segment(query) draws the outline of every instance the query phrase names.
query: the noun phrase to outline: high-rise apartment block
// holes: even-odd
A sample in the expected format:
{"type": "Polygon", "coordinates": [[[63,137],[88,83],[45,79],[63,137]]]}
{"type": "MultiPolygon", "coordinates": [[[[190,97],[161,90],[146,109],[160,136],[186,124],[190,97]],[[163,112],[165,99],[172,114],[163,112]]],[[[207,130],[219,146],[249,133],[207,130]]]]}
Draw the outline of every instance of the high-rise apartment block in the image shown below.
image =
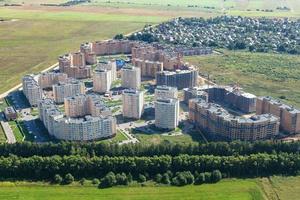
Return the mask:
{"type": "Polygon", "coordinates": [[[140,119],[143,113],[144,109],[144,93],[141,91],[130,89],[128,89],[123,91],[122,98],[123,109],[122,114],[123,112],[123,117],[136,119],[140,119]]]}
{"type": "Polygon", "coordinates": [[[92,74],[92,71],[91,66],[86,65],[85,55],[84,54],[80,52],[75,52],[77,53],[72,53],[64,55],[59,57],[59,66],[60,72],[65,73],[70,77],[80,79],[86,78],[90,78],[92,74]]]}
{"type": "Polygon", "coordinates": [[[300,110],[288,105],[284,104],[278,100],[274,99],[270,97],[260,97],[257,99],[256,108],[256,113],[258,114],[262,114],[269,113],[276,116],[281,119],[280,120],[280,129],[284,132],[291,134],[296,134],[300,133],[300,110]]]}
{"type": "Polygon", "coordinates": [[[83,82],[75,79],[69,78],[67,81],[63,82],[59,82],[59,83],[52,86],[54,99],[56,103],[63,103],[65,98],[74,96],[78,94],[85,94],[85,86],[83,82]]]}
{"type": "Polygon", "coordinates": [[[56,84],[60,82],[65,82],[68,78],[67,74],[58,72],[46,72],[41,74],[40,74],[38,78],[38,82],[39,86],[43,89],[48,88],[52,88],[52,85],[56,84]]]}
{"type": "Polygon", "coordinates": [[[135,67],[131,65],[126,65],[126,66],[122,68],[121,72],[122,86],[123,88],[134,89],[139,89],[141,85],[141,73],[140,68],[135,67]]]}
{"type": "Polygon", "coordinates": [[[189,119],[201,130],[210,133],[211,135],[230,140],[237,140],[254,141],[256,140],[273,138],[277,135],[279,130],[279,120],[276,116],[269,114],[258,115],[252,116],[248,118],[234,115],[231,114],[221,106],[217,104],[211,103],[199,98],[200,99],[191,99],[189,102],[189,119]]]}
{"type": "Polygon", "coordinates": [[[112,79],[112,71],[110,70],[98,68],[96,68],[93,75],[93,90],[94,92],[103,93],[107,92],[111,89],[112,79]]]}
{"type": "Polygon", "coordinates": [[[42,99],[42,90],[40,86],[39,86],[37,82],[34,78],[34,76],[30,75],[25,75],[22,80],[22,82],[23,92],[29,102],[31,106],[37,106],[39,101],[42,99]]]}
{"type": "Polygon", "coordinates": [[[133,65],[141,69],[141,75],[142,77],[146,77],[155,78],[157,72],[159,72],[163,71],[163,63],[158,61],[153,61],[138,59],[133,59],[132,62],[133,65]]]}
{"type": "Polygon", "coordinates": [[[178,98],[178,92],[177,88],[173,87],[168,87],[170,86],[161,85],[163,86],[157,86],[155,90],[155,99],[171,98],[176,99],[178,98]]]}
{"type": "Polygon", "coordinates": [[[170,99],[157,99],[155,102],[155,126],[159,128],[166,129],[174,129],[178,126],[179,120],[179,100],[177,99],[172,99],[168,98],[170,99]]]}
{"type": "Polygon", "coordinates": [[[117,68],[116,61],[112,60],[111,61],[105,62],[101,62],[97,64],[97,69],[103,69],[111,71],[111,80],[114,81],[117,79],[117,68]]]}
{"type": "Polygon", "coordinates": [[[39,102],[39,115],[41,120],[44,124],[48,131],[50,135],[62,140],[79,141],[88,141],[112,137],[116,134],[116,119],[112,116],[110,111],[98,97],[93,95],[77,95],[76,97],[72,97],[66,98],[66,108],[67,114],[66,116],[62,113],[51,99],[46,99],[39,102]]]}
{"type": "Polygon", "coordinates": [[[190,68],[192,69],[186,70],[177,70],[174,72],[168,71],[158,72],[156,75],[156,84],[159,85],[165,85],[173,87],[177,87],[180,90],[184,88],[191,88],[197,86],[198,74],[197,70],[190,68]]]}

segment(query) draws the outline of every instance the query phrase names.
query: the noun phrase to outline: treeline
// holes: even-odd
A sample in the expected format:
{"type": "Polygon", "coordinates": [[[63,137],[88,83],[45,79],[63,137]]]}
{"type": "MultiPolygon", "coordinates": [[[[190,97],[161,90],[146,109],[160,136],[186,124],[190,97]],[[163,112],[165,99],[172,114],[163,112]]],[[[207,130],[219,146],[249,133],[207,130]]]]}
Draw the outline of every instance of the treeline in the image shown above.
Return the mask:
{"type": "Polygon", "coordinates": [[[129,174],[136,176],[141,174],[153,179],[158,174],[163,174],[169,171],[175,174],[178,172],[188,171],[193,174],[207,172],[211,172],[218,169],[226,177],[251,177],[277,175],[294,175],[298,173],[300,169],[300,154],[278,153],[280,154],[254,154],[242,156],[217,156],[209,155],[193,156],[189,155],[169,156],[137,157],[128,157],[124,156],[112,157],[105,156],[101,157],[91,157],[91,158],[80,156],[62,156],[43,157],[35,156],[26,158],[14,156],[4,157],[0,157],[0,178],[3,180],[9,179],[20,180],[51,180],[57,174],[64,176],[69,173],[76,179],[85,178],[103,178],[108,172],[129,174]]]}
{"type": "Polygon", "coordinates": [[[157,145],[147,145],[143,144],[127,145],[122,145],[102,143],[74,143],[70,142],[54,143],[42,143],[42,144],[26,142],[13,144],[6,144],[4,143],[0,144],[0,156],[6,157],[11,155],[15,155],[21,157],[30,157],[35,155],[38,156],[47,157],[56,155],[61,156],[81,155],[86,157],[103,156],[156,156],[164,155],[177,156],[182,154],[193,155],[209,155],[222,156],[243,155],[247,155],[261,153],[266,153],[270,154],[283,152],[288,153],[295,153],[300,151],[300,142],[282,143],[284,142],[271,142],[263,141],[261,142],[256,142],[252,143],[248,142],[216,142],[193,144],[180,144],[164,143],[157,145]]]}

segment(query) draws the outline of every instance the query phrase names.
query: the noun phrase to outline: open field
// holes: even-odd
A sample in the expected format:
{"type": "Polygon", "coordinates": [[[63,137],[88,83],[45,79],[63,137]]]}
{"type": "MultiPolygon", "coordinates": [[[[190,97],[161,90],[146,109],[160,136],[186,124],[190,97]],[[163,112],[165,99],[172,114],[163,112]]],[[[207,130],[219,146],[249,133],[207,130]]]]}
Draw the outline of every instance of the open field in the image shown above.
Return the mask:
{"type": "Polygon", "coordinates": [[[43,12],[36,10],[35,11],[0,8],[0,16],[5,16],[6,19],[16,19],[0,23],[0,85],[0,94],[19,83],[22,76],[27,73],[38,72],[57,62],[57,57],[61,54],[79,49],[80,43],[87,41],[106,39],[113,37],[116,33],[128,33],[141,28],[147,23],[157,23],[167,18],[152,16],[142,16],[115,14],[85,13],[83,18],[83,14],[79,12],[69,12],[47,11],[43,12]]]}
{"type": "Polygon", "coordinates": [[[272,96],[276,98],[282,98],[282,100],[295,106],[300,107],[300,89],[296,86],[300,84],[300,56],[261,53],[238,52],[230,51],[223,51],[221,55],[216,55],[189,57],[184,58],[192,64],[199,66],[200,73],[210,75],[210,79],[220,84],[234,84],[236,83],[242,87],[246,91],[255,94],[259,96],[263,95],[272,96]]]}
{"type": "Polygon", "coordinates": [[[263,200],[263,194],[255,180],[225,180],[215,184],[207,184],[199,186],[173,187],[151,187],[153,186],[145,187],[118,187],[107,189],[97,189],[96,187],[82,186],[51,186],[35,184],[22,184],[16,185],[12,183],[2,183],[0,187],[1,192],[0,197],[1,200],[19,199],[26,200],[33,200],[42,198],[45,200],[49,199],[64,200],[70,200],[77,199],[84,200],[86,199],[91,200],[95,199],[100,200],[104,199],[119,200],[125,200],[129,199],[134,200],[154,200],[158,199],[165,200],[175,200],[179,199],[184,200],[197,200],[195,199],[218,200],[226,199],[235,200],[263,200]]]}

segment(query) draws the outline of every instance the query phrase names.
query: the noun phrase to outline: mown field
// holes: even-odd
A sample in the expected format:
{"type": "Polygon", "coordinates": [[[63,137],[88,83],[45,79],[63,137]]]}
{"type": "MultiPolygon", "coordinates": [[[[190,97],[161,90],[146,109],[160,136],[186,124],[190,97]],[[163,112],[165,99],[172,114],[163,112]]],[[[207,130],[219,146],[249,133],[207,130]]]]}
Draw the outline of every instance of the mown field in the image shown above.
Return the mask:
{"type": "Polygon", "coordinates": [[[264,199],[264,195],[255,180],[226,180],[216,184],[207,184],[199,186],[171,187],[164,186],[160,187],[151,186],[143,187],[118,187],[107,189],[97,189],[96,186],[53,186],[38,184],[24,184],[2,183],[0,187],[1,192],[0,197],[1,200],[21,199],[24,200],[48,199],[65,200],[94,200],[105,200],[109,199],[114,200],[158,200],[156,199],[165,200],[197,200],[201,199],[210,200],[223,200],[227,199],[234,200],[260,200],[264,199]]]}
{"type": "Polygon", "coordinates": [[[205,75],[210,74],[210,79],[220,84],[237,84],[242,87],[245,91],[253,93],[259,96],[272,96],[276,98],[280,98],[284,101],[300,108],[300,90],[298,86],[300,85],[300,56],[274,54],[241,52],[227,51],[223,51],[220,55],[199,56],[191,57],[186,57],[185,60],[200,67],[199,72],[205,75]]]}
{"type": "Polygon", "coordinates": [[[241,15],[268,16],[288,16],[295,17],[300,16],[300,5],[299,1],[295,0],[233,0],[192,0],[194,1],[186,0],[163,0],[165,1],[157,0],[153,0],[150,2],[146,0],[126,0],[122,1],[116,0],[112,0],[108,1],[104,0],[92,0],[91,3],[87,3],[84,5],[94,5],[111,7],[132,8],[141,8],[167,10],[177,10],[204,11],[212,13],[227,14],[241,15]],[[283,10],[278,8],[284,8],[284,7],[290,10],[283,10]]]}
{"type": "Polygon", "coordinates": [[[167,18],[156,16],[141,16],[121,14],[86,13],[67,11],[51,11],[25,10],[0,8],[0,16],[9,21],[0,22],[0,89],[1,93],[18,84],[22,76],[27,73],[37,72],[42,70],[57,62],[57,57],[62,54],[71,51],[78,50],[81,43],[87,41],[106,39],[113,37],[116,33],[128,33],[140,29],[146,24],[157,23],[167,18]]]}

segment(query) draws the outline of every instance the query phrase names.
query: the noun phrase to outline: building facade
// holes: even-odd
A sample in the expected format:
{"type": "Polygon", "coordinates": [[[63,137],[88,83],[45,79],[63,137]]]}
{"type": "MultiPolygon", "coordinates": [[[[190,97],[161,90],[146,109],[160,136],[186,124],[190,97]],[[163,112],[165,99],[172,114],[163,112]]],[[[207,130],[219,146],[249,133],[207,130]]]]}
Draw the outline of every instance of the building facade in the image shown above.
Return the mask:
{"type": "Polygon", "coordinates": [[[136,119],[140,119],[143,113],[144,109],[144,92],[136,90],[128,89],[126,90],[124,90],[122,96],[122,104],[123,109],[122,111],[123,117],[136,119]]]}
{"type": "Polygon", "coordinates": [[[110,91],[112,82],[112,71],[110,70],[98,68],[97,67],[94,71],[93,78],[93,91],[96,92],[101,93],[105,93],[109,91],[110,91]]]}
{"type": "Polygon", "coordinates": [[[269,113],[276,116],[281,119],[280,120],[280,129],[284,132],[291,134],[296,134],[300,133],[300,110],[288,105],[284,104],[278,100],[274,99],[270,97],[259,97],[257,100],[256,109],[256,113],[258,114],[262,114],[269,113]]]}
{"type": "Polygon", "coordinates": [[[161,85],[163,86],[157,86],[155,90],[155,99],[171,98],[176,99],[178,98],[178,92],[177,88],[173,87],[168,87],[170,86],[161,85]]]}
{"type": "Polygon", "coordinates": [[[34,76],[30,75],[25,75],[22,80],[22,82],[23,92],[31,106],[37,106],[39,101],[42,99],[42,90],[35,79],[34,80],[34,76]]]}
{"type": "MultiPolygon", "coordinates": [[[[85,113],[87,115],[81,115],[82,113],[78,112],[78,115],[73,115],[76,117],[67,116],[62,113],[51,99],[45,99],[39,102],[39,115],[40,119],[43,123],[47,129],[50,135],[56,138],[61,140],[78,141],[89,141],[112,137],[116,134],[116,119],[112,115],[107,112],[107,109],[101,100],[94,96],[87,96],[83,95],[86,101],[82,103],[87,104],[87,109],[85,113]],[[92,112],[92,109],[97,107],[99,112],[98,113],[92,112]]],[[[76,113],[69,110],[70,113],[76,113]]]]}
{"type": "Polygon", "coordinates": [[[156,75],[156,84],[159,85],[165,85],[173,87],[177,87],[180,90],[184,88],[192,88],[196,86],[197,86],[198,74],[197,70],[193,69],[188,69],[190,70],[177,70],[174,72],[168,71],[158,72],[156,75]]]}
{"type": "Polygon", "coordinates": [[[123,67],[121,71],[122,86],[123,88],[134,89],[139,89],[141,85],[141,73],[140,68],[135,67],[131,65],[126,65],[128,66],[123,67]]]}
{"type": "Polygon", "coordinates": [[[194,124],[197,128],[210,134],[213,136],[217,136],[226,139],[231,140],[235,140],[252,141],[272,138],[278,135],[279,129],[279,120],[276,116],[269,114],[257,115],[246,118],[232,115],[218,104],[209,103],[202,99],[191,99],[189,102],[189,118],[194,124]]]}
{"type": "Polygon", "coordinates": [[[52,88],[52,85],[56,84],[60,82],[64,82],[67,81],[68,77],[67,74],[58,72],[47,72],[40,74],[38,78],[38,82],[39,86],[43,89],[48,88],[52,88]]]}
{"type": "Polygon", "coordinates": [[[85,86],[83,82],[75,79],[69,78],[67,81],[63,82],[59,82],[59,83],[52,86],[54,99],[56,103],[63,103],[65,98],[68,97],[74,96],[78,94],[85,94],[85,86]]]}
{"type": "Polygon", "coordinates": [[[170,99],[164,98],[166,99],[157,99],[155,102],[155,126],[162,129],[174,129],[178,126],[179,120],[179,101],[178,99],[174,99],[168,98],[170,99]]]}
{"type": "Polygon", "coordinates": [[[162,72],[163,70],[163,63],[158,61],[152,61],[137,59],[133,59],[132,62],[133,65],[141,69],[141,76],[144,77],[155,78],[157,72],[162,72]]]}

